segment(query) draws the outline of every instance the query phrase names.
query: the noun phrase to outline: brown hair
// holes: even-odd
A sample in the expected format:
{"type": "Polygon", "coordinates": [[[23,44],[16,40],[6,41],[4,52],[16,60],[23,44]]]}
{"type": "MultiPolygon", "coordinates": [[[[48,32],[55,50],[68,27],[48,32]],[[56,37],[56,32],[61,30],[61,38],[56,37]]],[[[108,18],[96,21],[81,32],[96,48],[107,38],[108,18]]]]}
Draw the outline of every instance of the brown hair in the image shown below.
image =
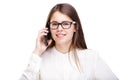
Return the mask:
{"type": "MultiPolygon", "coordinates": [[[[80,64],[79,59],[76,52],[76,48],[79,49],[87,49],[87,47],[84,36],[81,23],[78,15],[75,8],[71,5],[67,3],[62,3],[64,4],[60,3],[62,4],[58,4],[53,7],[50,12],[48,16],[48,18],[46,24],[46,28],[47,26],[49,30],[50,28],[49,23],[54,12],[55,13],[57,11],[58,11],[66,15],[72,19],[72,20],[76,22],[75,27],[76,31],[73,36],[71,45],[69,49],[69,53],[71,49],[74,51],[74,57],[75,63],[79,69],[79,62],[80,64]]],[[[52,43],[47,47],[49,48],[53,47],[55,45],[55,41],[53,39],[52,43]]]]}

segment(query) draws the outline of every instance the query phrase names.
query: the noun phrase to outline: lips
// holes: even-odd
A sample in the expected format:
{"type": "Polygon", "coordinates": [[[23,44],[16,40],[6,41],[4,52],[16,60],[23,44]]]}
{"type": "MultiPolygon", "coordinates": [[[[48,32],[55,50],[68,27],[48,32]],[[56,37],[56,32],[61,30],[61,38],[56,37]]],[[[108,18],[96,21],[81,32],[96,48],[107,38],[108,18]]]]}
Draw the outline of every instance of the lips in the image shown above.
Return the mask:
{"type": "Polygon", "coordinates": [[[59,38],[62,38],[67,35],[65,34],[57,34],[55,35],[59,38]]]}

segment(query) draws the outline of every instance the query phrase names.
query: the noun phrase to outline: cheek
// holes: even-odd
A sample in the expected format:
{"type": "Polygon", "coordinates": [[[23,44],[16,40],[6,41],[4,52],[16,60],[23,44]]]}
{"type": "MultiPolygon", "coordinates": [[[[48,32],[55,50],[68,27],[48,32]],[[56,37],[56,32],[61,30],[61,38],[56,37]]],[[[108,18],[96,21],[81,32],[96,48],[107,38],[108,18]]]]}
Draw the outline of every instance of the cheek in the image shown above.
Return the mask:
{"type": "Polygon", "coordinates": [[[68,34],[69,38],[73,38],[73,36],[74,32],[69,32],[68,34]]]}
{"type": "Polygon", "coordinates": [[[75,29],[71,29],[70,31],[69,29],[68,36],[71,38],[73,38],[73,36],[76,31],[75,29]]]}
{"type": "Polygon", "coordinates": [[[55,31],[50,30],[52,38],[55,36],[55,31]]]}
{"type": "Polygon", "coordinates": [[[73,33],[76,32],[75,26],[71,26],[73,27],[69,30],[69,33],[73,33]]]}

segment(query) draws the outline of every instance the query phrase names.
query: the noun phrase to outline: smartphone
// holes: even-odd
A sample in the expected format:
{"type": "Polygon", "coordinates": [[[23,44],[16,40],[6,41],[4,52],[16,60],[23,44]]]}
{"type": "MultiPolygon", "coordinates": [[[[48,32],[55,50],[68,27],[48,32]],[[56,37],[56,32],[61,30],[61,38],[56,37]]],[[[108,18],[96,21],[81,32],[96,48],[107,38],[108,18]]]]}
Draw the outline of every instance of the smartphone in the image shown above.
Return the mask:
{"type": "Polygon", "coordinates": [[[45,36],[44,37],[44,43],[47,47],[48,45],[48,40],[52,39],[51,38],[50,27],[48,27],[49,25],[49,21],[46,25],[47,27],[45,28],[48,28],[48,32],[49,31],[47,35],[45,36]]]}
{"type": "Polygon", "coordinates": [[[50,31],[45,37],[44,35],[45,41],[46,42],[44,42],[47,47],[48,45],[48,40],[52,39],[51,38],[51,36],[50,31]]]}

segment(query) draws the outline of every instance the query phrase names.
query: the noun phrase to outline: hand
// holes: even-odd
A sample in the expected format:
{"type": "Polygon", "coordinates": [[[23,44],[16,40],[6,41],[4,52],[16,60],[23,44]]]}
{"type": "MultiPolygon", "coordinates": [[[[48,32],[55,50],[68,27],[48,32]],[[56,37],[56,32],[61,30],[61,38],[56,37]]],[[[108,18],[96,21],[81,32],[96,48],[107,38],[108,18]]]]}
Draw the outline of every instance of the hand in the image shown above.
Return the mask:
{"type": "MultiPolygon", "coordinates": [[[[39,55],[39,56],[45,51],[48,46],[46,46],[44,42],[43,42],[45,34],[46,36],[48,32],[48,29],[46,28],[44,28],[40,30],[38,34],[38,36],[36,40],[36,45],[35,49],[33,53],[39,55]]],[[[48,40],[48,45],[50,44],[52,40],[48,40]]]]}

